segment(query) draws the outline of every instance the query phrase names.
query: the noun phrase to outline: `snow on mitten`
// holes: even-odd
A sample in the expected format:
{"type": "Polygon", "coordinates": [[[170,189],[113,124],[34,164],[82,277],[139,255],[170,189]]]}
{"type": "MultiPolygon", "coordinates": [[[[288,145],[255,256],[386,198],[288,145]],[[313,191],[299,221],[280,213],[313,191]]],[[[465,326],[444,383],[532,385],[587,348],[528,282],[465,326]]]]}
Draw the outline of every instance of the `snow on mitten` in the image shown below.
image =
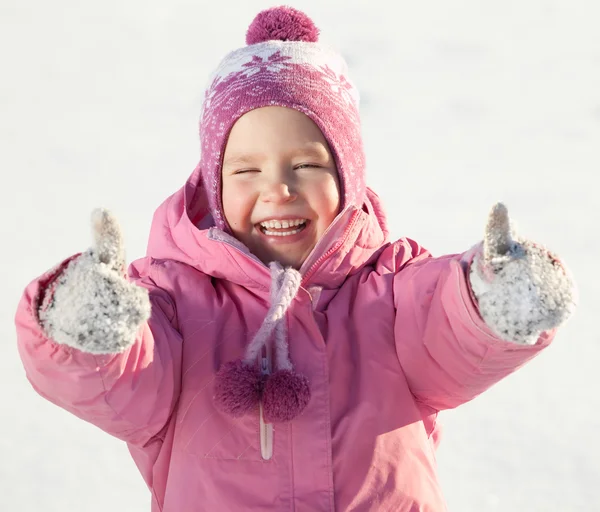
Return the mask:
{"type": "Polygon", "coordinates": [[[70,346],[88,353],[101,354],[121,352],[134,343],[139,328],[150,316],[151,308],[147,290],[127,281],[125,277],[123,241],[120,228],[115,217],[106,210],[98,209],[92,213],[92,224],[95,243],[91,248],[70,262],[64,271],[57,277],[51,290],[52,294],[39,310],[39,317],[46,334],[56,343],[70,346]]]}
{"type": "Polygon", "coordinates": [[[493,208],[489,216],[483,243],[479,246],[470,268],[469,277],[471,287],[477,301],[480,314],[488,326],[502,339],[522,344],[535,344],[540,334],[544,331],[553,329],[565,322],[575,309],[575,290],[572,277],[559,259],[543,247],[528,240],[513,238],[508,211],[502,203],[498,203],[493,208]]]}

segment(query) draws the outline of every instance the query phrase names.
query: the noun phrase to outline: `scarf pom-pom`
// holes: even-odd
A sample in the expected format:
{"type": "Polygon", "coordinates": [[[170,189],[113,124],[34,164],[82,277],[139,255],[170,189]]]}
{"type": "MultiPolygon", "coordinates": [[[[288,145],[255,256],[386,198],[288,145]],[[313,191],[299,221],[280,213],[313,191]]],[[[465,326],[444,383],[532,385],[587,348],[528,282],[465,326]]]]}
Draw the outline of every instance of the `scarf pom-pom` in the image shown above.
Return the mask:
{"type": "Polygon", "coordinates": [[[241,360],[225,363],[219,370],[216,375],[215,382],[215,404],[218,409],[234,417],[241,417],[256,408],[260,400],[263,387],[263,378],[258,368],[248,365],[241,360]]]}
{"type": "Polygon", "coordinates": [[[302,375],[300,375],[291,370],[279,370],[269,376],[265,384],[262,400],[263,400],[263,412],[265,420],[270,423],[286,422],[290,421],[299,415],[304,409],[310,400],[311,394],[308,379],[302,375]]]}

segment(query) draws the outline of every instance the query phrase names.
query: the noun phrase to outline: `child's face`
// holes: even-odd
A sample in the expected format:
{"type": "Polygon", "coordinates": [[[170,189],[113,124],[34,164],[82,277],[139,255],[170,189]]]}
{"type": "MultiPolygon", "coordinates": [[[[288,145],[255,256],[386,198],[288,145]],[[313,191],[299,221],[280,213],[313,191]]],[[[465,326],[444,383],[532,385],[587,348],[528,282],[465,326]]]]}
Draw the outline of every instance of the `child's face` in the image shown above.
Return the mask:
{"type": "Polygon", "coordinates": [[[281,107],[265,107],[249,111],[233,125],[225,150],[222,173],[222,201],[225,216],[235,236],[241,241],[265,264],[274,261],[298,269],[339,212],[340,200],[339,182],[335,162],[327,143],[320,130],[309,117],[295,110],[281,107]]]}

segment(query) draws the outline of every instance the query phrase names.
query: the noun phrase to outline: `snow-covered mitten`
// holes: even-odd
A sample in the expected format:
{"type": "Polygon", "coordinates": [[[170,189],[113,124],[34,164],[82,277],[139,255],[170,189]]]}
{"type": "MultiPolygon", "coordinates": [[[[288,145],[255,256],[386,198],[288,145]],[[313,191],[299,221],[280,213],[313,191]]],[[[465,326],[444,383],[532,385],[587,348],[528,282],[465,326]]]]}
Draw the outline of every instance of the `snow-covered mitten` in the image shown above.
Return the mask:
{"type": "Polygon", "coordinates": [[[497,203],[490,212],[483,243],[479,245],[470,268],[469,277],[472,290],[477,301],[480,314],[488,326],[502,339],[522,344],[534,344],[543,331],[550,330],[564,323],[575,309],[575,290],[572,277],[560,260],[545,248],[528,240],[513,237],[507,209],[502,203],[497,203]]]}
{"type": "Polygon", "coordinates": [[[46,292],[47,296],[39,310],[39,317],[46,334],[54,341],[89,353],[102,354],[121,352],[134,343],[139,328],[150,316],[150,303],[147,290],[127,281],[125,277],[125,262],[121,230],[115,217],[106,210],[98,209],[92,213],[92,225],[95,242],[92,247],[71,261],[46,292]]]}

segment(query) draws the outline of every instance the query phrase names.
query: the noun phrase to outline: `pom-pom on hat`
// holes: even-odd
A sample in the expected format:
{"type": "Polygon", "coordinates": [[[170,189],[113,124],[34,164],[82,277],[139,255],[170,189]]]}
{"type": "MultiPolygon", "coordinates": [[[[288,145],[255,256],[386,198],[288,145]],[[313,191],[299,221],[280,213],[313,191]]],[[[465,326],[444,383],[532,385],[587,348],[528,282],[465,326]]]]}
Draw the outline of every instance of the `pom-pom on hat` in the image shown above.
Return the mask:
{"type": "Polygon", "coordinates": [[[318,38],[319,32],[311,19],[303,13],[290,7],[281,7],[270,9],[260,12],[255,18],[248,29],[246,36],[246,44],[250,45],[271,40],[292,41],[317,42],[318,38]]]}
{"type": "Polygon", "coordinates": [[[243,115],[253,109],[268,106],[288,107],[304,113],[319,127],[330,147],[335,159],[340,180],[342,208],[351,204],[361,208],[366,193],[364,155],[360,129],[358,92],[347,76],[347,66],[343,58],[334,50],[318,42],[319,31],[308,15],[289,7],[275,7],[259,13],[250,24],[246,34],[246,46],[231,52],[224,58],[211,77],[205,93],[200,122],[201,158],[198,168],[207,194],[212,218],[218,228],[229,231],[229,227],[223,213],[221,198],[221,175],[222,159],[229,134],[234,123],[243,115]]]}

